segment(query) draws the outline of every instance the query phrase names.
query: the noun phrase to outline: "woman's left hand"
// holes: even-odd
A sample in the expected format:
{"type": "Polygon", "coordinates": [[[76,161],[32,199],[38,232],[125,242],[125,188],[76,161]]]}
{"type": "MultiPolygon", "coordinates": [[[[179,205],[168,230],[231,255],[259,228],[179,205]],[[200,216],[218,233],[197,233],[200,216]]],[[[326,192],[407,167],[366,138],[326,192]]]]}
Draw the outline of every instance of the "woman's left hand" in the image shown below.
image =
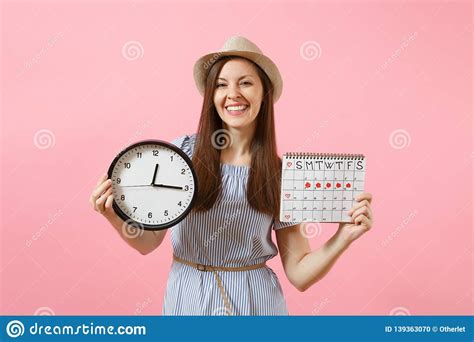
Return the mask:
{"type": "Polygon", "coordinates": [[[347,212],[351,215],[352,219],[352,223],[340,223],[337,233],[344,242],[349,244],[371,229],[373,222],[373,214],[371,206],[372,196],[370,193],[365,192],[356,197],[357,203],[347,212]]]}

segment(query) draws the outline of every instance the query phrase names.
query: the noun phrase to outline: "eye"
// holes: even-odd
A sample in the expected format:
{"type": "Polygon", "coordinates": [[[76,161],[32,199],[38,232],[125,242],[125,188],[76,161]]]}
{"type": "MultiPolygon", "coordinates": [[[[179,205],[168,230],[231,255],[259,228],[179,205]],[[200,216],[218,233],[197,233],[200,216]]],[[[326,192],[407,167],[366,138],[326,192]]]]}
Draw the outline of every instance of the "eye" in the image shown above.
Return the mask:
{"type": "Polygon", "coordinates": [[[216,88],[218,88],[222,86],[224,86],[226,85],[222,83],[218,83],[216,86],[216,88]]]}
{"type": "Polygon", "coordinates": [[[248,81],[245,81],[240,84],[246,84],[251,85],[252,83],[248,81]]]}

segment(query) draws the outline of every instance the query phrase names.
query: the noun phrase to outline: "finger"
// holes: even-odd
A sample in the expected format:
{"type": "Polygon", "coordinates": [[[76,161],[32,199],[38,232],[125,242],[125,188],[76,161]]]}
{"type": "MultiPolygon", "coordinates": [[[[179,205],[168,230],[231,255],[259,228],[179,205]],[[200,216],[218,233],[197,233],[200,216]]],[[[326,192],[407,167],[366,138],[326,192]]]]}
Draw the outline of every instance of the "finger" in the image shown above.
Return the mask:
{"type": "MultiPolygon", "coordinates": [[[[367,201],[364,201],[364,203],[367,203],[363,206],[359,206],[356,210],[356,211],[361,209],[363,208],[367,208],[367,211],[362,211],[363,213],[365,212],[366,216],[370,219],[372,219],[372,209],[370,205],[367,201]]],[[[353,213],[355,211],[351,209],[353,213]]],[[[359,212],[360,214],[360,211],[359,212]]]]}
{"type": "Polygon", "coordinates": [[[96,185],[96,187],[98,186],[107,179],[107,173],[103,173],[105,174],[102,174],[98,181],[96,185]]]}
{"type": "Polygon", "coordinates": [[[358,209],[363,207],[366,206],[370,206],[370,204],[367,200],[363,200],[363,201],[359,203],[355,203],[352,208],[347,212],[350,214],[351,214],[358,209]]]}
{"type": "Polygon", "coordinates": [[[105,206],[106,210],[110,209],[112,207],[113,199],[114,199],[113,194],[112,194],[108,196],[106,202],[105,201],[105,206]]]}
{"type": "Polygon", "coordinates": [[[363,215],[367,216],[369,215],[369,211],[367,206],[365,206],[358,209],[354,212],[353,211],[352,218],[355,220],[358,216],[363,215]]]}
{"type": "Polygon", "coordinates": [[[373,220],[373,215],[372,208],[369,206],[371,205],[367,206],[368,210],[368,214],[367,217],[371,220],[373,220]]]}
{"type": "Polygon", "coordinates": [[[100,196],[101,197],[96,200],[97,209],[98,208],[100,212],[103,212],[105,210],[104,205],[107,198],[112,192],[111,188],[109,188],[104,194],[100,196]]]}
{"type": "MultiPolygon", "coordinates": [[[[354,219],[355,224],[360,225],[358,224],[364,223],[366,225],[367,221],[368,223],[368,218],[364,215],[363,214],[358,216],[354,219]]],[[[368,226],[367,227],[368,229],[368,226]]]]}
{"type": "Polygon", "coordinates": [[[370,193],[364,192],[357,196],[356,196],[355,200],[359,202],[365,200],[367,200],[370,204],[372,200],[372,194],[370,193]]]}
{"type": "Polygon", "coordinates": [[[364,225],[367,229],[367,230],[371,228],[372,224],[370,219],[364,215],[361,215],[361,221],[362,225],[364,225]]]}
{"type": "Polygon", "coordinates": [[[113,189],[109,189],[99,197],[96,201],[96,205],[97,211],[101,212],[102,213],[105,209],[104,204],[105,206],[105,201],[106,201],[108,196],[111,194],[112,190],[113,189]]]}
{"type": "Polygon", "coordinates": [[[101,195],[111,186],[112,181],[109,179],[108,179],[105,181],[96,188],[93,193],[93,198],[97,199],[101,195]]]}
{"type": "Polygon", "coordinates": [[[90,197],[90,201],[94,207],[95,209],[97,200],[101,197],[108,188],[107,187],[107,182],[104,182],[103,184],[94,190],[90,197]]]}

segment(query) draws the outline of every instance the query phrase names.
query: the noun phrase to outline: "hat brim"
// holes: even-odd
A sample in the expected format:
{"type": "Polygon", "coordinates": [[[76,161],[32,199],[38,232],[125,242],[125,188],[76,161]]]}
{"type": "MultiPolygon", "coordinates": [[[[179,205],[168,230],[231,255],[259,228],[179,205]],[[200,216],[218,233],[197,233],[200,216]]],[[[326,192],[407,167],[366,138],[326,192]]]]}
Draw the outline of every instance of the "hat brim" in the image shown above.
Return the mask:
{"type": "Polygon", "coordinates": [[[276,102],[281,95],[282,91],[283,83],[281,75],[277,67],[273,61],[264,55],[257,53],[246,51],[228,51],[222,52],[218,51],[213,53],[207,54],[198,59],[195,64],[193,70],[195,82],[199,92],[203,97],[205,90],[206,79],[208,71],[215,62],[220,58],[224,56],[237,56],[246,58],[252,61],[260,67],[268,76],[274,88],[273,101],[276,102]]]}

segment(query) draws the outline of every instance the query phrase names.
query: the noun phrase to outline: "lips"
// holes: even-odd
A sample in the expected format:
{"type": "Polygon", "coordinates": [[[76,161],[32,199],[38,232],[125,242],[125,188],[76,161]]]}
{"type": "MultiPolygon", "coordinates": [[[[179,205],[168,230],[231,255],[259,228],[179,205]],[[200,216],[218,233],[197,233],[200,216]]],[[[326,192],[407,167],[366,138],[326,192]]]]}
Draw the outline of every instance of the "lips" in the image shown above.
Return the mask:
{"type": "Polygon", "coordinates": [[[226,105],[225,110],[228,115],[236,116],[237,115],[241,115],[248,110],[249,106],[247,105],[242,105],[238,106],[230,105],[232,106],[227,106],[226,105]]]}
{"type": "Polygon", "coordinates": [[[232,111],[237,111],[244,110],[248,108],[248,105],[240,104],[242,105],[229,105],[225,107],[227,110],[232,111]]]}

